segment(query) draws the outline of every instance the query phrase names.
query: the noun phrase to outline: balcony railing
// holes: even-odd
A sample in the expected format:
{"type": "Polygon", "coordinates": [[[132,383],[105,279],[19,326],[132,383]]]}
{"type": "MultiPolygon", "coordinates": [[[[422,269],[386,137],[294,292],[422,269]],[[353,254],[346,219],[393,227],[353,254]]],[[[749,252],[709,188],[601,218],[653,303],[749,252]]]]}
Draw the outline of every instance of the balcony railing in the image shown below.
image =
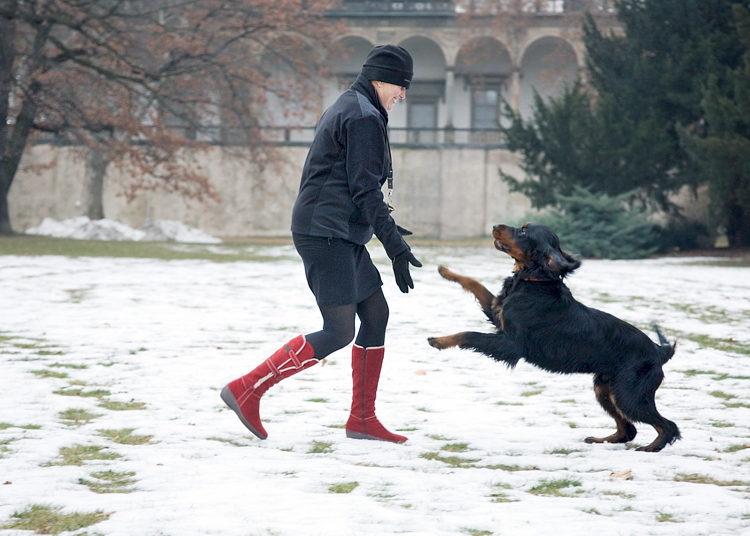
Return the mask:
{"type": "MultiPolygon", "coordinates": [[[[392,146],[403,146],[415,148],[422,148],[440,146],[482,146],[503,147],[505,143],[502,131],[497,129],[453,128],[389,128],[389,139],[392,146]]],[[[172,133],[177,136],[182,136],[187,139],[219,146],[242,146],[247,144],[247,137],[245,131],[214,127],[206,127],[196,130],[177,127],[172,127],[172,133]]],[[[277,127],[262,127],[257,134],[262,143],[286,146],[309,146],[314,138],[316,127],[312,126],[297,127],[281,126],[277,127]]],[[[69,145],[74,144],[63,136],[44,133],[35,137],[35,143],[40,144],[69,145]]],[[[141,140],[134,139],[133,143],[146,143],[141,140]]]]}
{"type": "MultiPolygon", "coordinates": [[[[501,147],[505,144],[502,132],[498,129],[450,128],[400,128],[394,127],[389,129],[389,138],[391,145],[396,146],[403,145],[417,147],[448,145],[469,145],[496,146],[501,147]]],[[[312,141],[315,131],[315,127],[268,127],[262,129],[262,138],[265,142],[292,145],[309,145],[312,141]]]]}

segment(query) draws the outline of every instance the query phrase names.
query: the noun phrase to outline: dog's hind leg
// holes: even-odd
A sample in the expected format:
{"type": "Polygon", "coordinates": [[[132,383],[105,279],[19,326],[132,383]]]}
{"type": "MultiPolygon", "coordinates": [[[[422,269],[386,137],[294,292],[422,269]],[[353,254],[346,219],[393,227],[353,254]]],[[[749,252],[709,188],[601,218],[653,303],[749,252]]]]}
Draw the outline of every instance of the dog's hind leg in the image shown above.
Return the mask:
{"type": "Polygon", "coordinates": [[[630,441],[635,438],[637,431],[635,427],[625,416],[618,407],[614,395],[611,391],[611,387],[608,381],[606,381],[598,374],[594,380],[594,389],[597,400],[605,411],[615,420],[617,428],[616,432],[609,436],[602,438],[589,437],[585,439],[585,443],[625,443],[630,441]]]}
{"type": "Polygon", "coordinates": [[[454,273],[443,266],[439,266],[438,271],[443,278],[460,284],[463,289],[474,295],[482,310],[491,321],[495,316],[492,308],[494,296],[489,290],[480,283],[474,279],[454,273]]]}
{"type": "Polygon", "coordinates": [[[651,444],[637,449],[638,451],[657,452],[680,438],[680,433],[676,424],[662,416],[657,410],[655,400],[655,394],[664,377],[660,367],[652,366],[638,368],[638,374],[632,377],[628,381],[618,382],[615,389],[619,406],[627,418],[635,422],[641,422],[653,426],[657,433],[657,437],[651,444]]]}
{"type": "Polygon", "coordinates": [[[668,445],[681,438],[679,430],[675,423],[667,419],[660,416],[661,421],[660,425],[650,423],[657,431],[657,437],[650,445],[637,448],[636,451],[654,452],[658,452],[668,445]]]}

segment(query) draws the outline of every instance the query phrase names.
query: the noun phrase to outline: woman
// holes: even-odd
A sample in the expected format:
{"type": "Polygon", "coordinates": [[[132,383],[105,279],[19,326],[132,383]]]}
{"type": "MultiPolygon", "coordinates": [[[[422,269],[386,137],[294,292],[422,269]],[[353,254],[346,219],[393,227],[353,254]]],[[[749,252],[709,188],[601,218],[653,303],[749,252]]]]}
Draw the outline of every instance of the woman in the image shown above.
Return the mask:
{"type": "Polygon", "coordinates": [[[304,166],[299,192],[293,211],[291,228],[295,246],[304,263],[307,280],[323,317],[323,330],[292,339],[253,371],[225,386],[220,396],[249,430],[262,439],[268,437],[259,418],[259,399],[272,385],[316,364],[326,356],[350,343],[355,336],[355,316],[361,320],[352,353],[353,396],[351,413],[345,428],[347,437],[402,442],[408,439],[388,431],[375,416],[375,398],[384,355],[384,345],[389,309],[381,288],[383,282],[364,245],[376,234],[392,262],[397,285],[404,294],[414,288],[408,265],[421,267],[400,234],[412,234],[396,226],[381,190],[386,180],[393,182],[387,130],[388,113],[397,101],[404,98],[413,74],[413,59],[404,48],[393,45],[382,45],[371,49],[356,81],[322,116],[304,166]]]}

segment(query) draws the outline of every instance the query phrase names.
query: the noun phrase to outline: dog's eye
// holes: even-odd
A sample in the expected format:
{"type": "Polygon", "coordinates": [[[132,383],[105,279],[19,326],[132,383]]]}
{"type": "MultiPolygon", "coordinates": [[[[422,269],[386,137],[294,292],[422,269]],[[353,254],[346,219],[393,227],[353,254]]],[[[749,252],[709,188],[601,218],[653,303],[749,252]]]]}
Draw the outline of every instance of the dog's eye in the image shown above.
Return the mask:
{"type": "Polygon", "coordinates": [[[526,230],[525,228],[521,228],[519,231],[520,236],[521,235],[525,235],[526,234],[526,230]]]}

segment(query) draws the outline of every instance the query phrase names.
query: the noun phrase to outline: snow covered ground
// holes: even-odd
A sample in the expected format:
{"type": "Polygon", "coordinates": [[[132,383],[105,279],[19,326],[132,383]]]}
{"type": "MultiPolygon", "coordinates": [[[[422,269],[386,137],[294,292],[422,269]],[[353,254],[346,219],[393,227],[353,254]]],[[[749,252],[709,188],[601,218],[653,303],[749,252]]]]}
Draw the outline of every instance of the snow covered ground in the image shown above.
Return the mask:
{"type": "MultiPolygon", "coordinates": [[[[614,423],[595,402],[589,375],[556,376],[522,363],[514,372],[480,355],[454,350],[439,352],[428,346],[425,338],[469,329],[490,330],[470,295],[437,275],[437,264],[477,278],[495,291],[511,270],[511,260],[488,247],[414,247],[425,267],[413,271],[416,288],[406,296],[398,292],[382,248],[370,248],[382,272],[391,311],[386,356],[377,405],[379,418],[388,427],[410,437],[404,445],[346,439],[343,429],[352,395],[348,348],[317,366],[277,385],[264,398],[260,409],[270,435],[266,442],[253,438],[218,398],[224,384],[251,369],[292,336],[320,329],[318,313],[294,250],[288,246],[255,246],[258,262],[168,261],[112,258],[0,257],[0,526],[8,526],[35,504],[59,507],[63,513],[103,512],[99,522],[75,533],[127,536],[468,535],[750,535],[750,268],[713,266],[700,259],[656,259],[636,261],[586,261],[568,283],[578,299],[648,329],[654,319],[679,343],[656,401],[661,412],[680,426],[684,439],[656,454],[636,452],[634,447],[651,443],[655,430],[639,424],[639,435],[631,445],[587,445],[583,438],[610,434],[614,423]]],[[[7,527],[0,535],[30,534],[7,527]]]]}

